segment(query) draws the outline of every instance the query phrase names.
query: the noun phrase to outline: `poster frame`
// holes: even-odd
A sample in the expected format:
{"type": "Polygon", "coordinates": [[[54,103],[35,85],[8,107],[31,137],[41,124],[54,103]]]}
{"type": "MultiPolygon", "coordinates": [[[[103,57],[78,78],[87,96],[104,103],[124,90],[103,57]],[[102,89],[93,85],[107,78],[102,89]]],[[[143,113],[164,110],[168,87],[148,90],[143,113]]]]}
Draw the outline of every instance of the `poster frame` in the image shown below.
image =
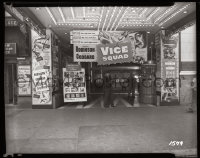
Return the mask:
{"type": "Polygon", "coordinates": [[[21,65],[17,64],[17,96],[22,97],[20,96],[24,97],[23,96],[31,97],[32,95],[32,69],[31,65],[27,64],[23,64],[21,65]],[[29,66],[30,68],[30,78],[31,76],[30,81],[30,90],[31,88],[30,94],[19,94],[19,90],[18,81],[18,77],[19,73],[18,72],[18,67],[20,66],[29,66]]]}
{"type": "MultiPolygon", "coordinates": [[[[51,92],[49,92],[51,96],[51,103],[49,104],[33,104],[33,98],[32,99],[32,108],[35,109],[52,109],[53,107],[53,100],[52,91],[52,87],[53,86],[49,87],[49,91],[51,92]]],[[[33,76],[32,62],[33,58],[32,60],[33,57],[32,52],[33,45],[32,44],[32,32],[31,35],[31,76],[33,76]]],[[[50,49],[51,57],[50,62],[51,60],[51,69],[50,69],[52,73],[53,68],[52,67],[52,59],[53,61],[52,56],[52,52],[51,47],[52,49],[51,39],[52,41],[51,37],[50,35],[50,49]]],[[[41,36],[34,30],[33,29],[31,30],[36,32],[34,33],[36,33],[39,35],[37,36],[41,36]]],[[[32,96],[30,97],[33,97],[33,88],[32,86],[32,96]]],[[[47,32],[47,30],[46,29],[46,35],[51,33],[47,32]]],[[[32,85],[33,83],[33,77],[32,79],[32,85]]]]}

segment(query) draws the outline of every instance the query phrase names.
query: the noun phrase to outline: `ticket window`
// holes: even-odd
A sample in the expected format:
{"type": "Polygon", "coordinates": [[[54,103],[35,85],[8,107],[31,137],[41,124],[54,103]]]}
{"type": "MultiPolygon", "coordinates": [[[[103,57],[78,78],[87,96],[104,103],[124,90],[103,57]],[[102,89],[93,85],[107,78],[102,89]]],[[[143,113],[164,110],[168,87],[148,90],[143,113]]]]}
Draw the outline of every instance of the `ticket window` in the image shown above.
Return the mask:
{"type": "Polygon", "coordinates": [[[4,78],[4,88],[5,103],[8,104],[16,104],[17,102],[17,84],[16,86],[17,82],[15,81],[17,81],[16,64],[7,64],[5,65],[4,78]]]}

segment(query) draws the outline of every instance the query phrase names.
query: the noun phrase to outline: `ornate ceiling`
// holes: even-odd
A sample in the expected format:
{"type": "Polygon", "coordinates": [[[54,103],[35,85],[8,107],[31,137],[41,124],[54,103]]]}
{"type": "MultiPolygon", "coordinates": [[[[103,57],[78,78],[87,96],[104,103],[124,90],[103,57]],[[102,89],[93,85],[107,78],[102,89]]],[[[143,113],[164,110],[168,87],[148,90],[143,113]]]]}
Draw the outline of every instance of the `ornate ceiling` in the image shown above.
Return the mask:
{"type": "Polygon", "coordinates": [[[114,6],[110,7],[106,6],[98,7],[58,7],[60,6],[52,7],[20,7],[21,10],[33,16],[29,18],[36,18],[43,26],[47,28],[51,28],[61,39],[67,42],[70,40],[70,31],[75,30],[99,30],[108,31],[123,30],[127,30],[148,31],[152,33],[155,33],[161,29],[166,29],[172,25],[176,23],[188,15],[196,11],[196,4],[193,2],[176,2],[173,6],[167,7],[148,7],[114,6]]]}

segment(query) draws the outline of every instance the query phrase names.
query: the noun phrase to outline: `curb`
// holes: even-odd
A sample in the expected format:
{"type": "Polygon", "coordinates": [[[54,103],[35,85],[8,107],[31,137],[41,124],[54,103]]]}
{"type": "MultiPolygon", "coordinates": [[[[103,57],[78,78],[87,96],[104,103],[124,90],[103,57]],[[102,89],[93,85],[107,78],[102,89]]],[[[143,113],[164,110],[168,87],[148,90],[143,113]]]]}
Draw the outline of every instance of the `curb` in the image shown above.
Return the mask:
{"type": "Polygon", "coordinates": [[[165,150],[157,151],[153,151],[153,153],[171,153],[175,154],[175,156],[185,157],[185,156],[189,157],[187,156],[193,157],[197,157],[197,149],[195,148],[190,148],[192,149],[188,149],[174,150],[165,150]]]}

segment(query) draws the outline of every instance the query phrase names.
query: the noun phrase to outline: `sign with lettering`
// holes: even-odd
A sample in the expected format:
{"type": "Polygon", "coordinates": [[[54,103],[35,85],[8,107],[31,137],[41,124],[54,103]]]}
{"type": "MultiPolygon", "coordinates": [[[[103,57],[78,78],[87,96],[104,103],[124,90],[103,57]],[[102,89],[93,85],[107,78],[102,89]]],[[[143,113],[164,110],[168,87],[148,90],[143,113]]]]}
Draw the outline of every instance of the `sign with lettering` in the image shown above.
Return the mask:
{"type": "Polygon", "coordinates": [[[98,36],[99,35],[99,31],[87,30],[73,30],[75,31],[71,31],[70,34],[70,35],[75,36],[98,36]]]}
{"type": "Polygon", "coordinates": [[[18,77],[17,82],[18,80],[18,95],[21,96],[31,95],[31,78],[30,65],[18,65],[18,72],[17,70],[18,77]]]}
{"type": "Polygon", "coordinates": [[[52,68],[51,49],[51,38],[49,30],[47,30],[47,32],[46,36],[42,37],[39,35],[33,30],[31,30],[32,44],[32,80],[33,78],[32,87],[32,104],[35,105],[48,105],[52,104],[52,68]]]}
{"type": "Polygon", "coordinates": [[[97,61],[99,65],[106,65],[118,63],[131,62],[133,57],[133,55],[131,51],[131,44],[129,43],[118,43],[116,44],[106,44],[108,45],[101,44],[97,45],[97,53],[98,51],[97,61]]]}
{"type": "Polygon", "coordinates": [[[99,31],[85,30],[77,30],[75,31],[71,31],[70,34],[71,35],[70,38],[70,44],[92,44],[97,45],[95,44],[100,44],[100,41],[98,35],[99,35],[99,31]]]}
{"type": "Polygon", "coordinates": [[[5,26],[8,27],[6,26],[10,27],[14,26],[18,26],[18,23],[16,19],[12,18],[5,18],[5,26]]]}
{"type": "Polygon", "coordinates": [[[163,103],[167,103],[178,102],[179,100],[179,35],[177,34],[168,37],[166,36],[161,32],[160,40],[161,48],[161,77],[165,82],[163,83],[165,83],[161,88],[161,106],[162,104],[163,103]]]}
{"type": "Polygon", "coordinates": [[[94,45],[74,45],[74,62],[96,62],[97,60],[96,46],[94,45]]]}
{"type": "Polygon", "coordinates": [[[16,55],[16,43],[5,43],[5,54],[8,55],[16,55]]]}
{"type": "Polygon", "coordinates": [[[103,44],[108,44],[125,43],[130,42],[131,44],[131,51],[133,55],[132,62],[140,64],[143,64],[145,60],[146,62],[147,60],[147,39],[146,32],[142,31],[100,31],[99,34],[99,39],[102,45],[103,44]]]}
{"type": "Polygon", "coordinates": [[[81,70],[81,66],[78,64],[67,64],[66,66],[66,70],[69,71],[80,71],[81,70]]]}

